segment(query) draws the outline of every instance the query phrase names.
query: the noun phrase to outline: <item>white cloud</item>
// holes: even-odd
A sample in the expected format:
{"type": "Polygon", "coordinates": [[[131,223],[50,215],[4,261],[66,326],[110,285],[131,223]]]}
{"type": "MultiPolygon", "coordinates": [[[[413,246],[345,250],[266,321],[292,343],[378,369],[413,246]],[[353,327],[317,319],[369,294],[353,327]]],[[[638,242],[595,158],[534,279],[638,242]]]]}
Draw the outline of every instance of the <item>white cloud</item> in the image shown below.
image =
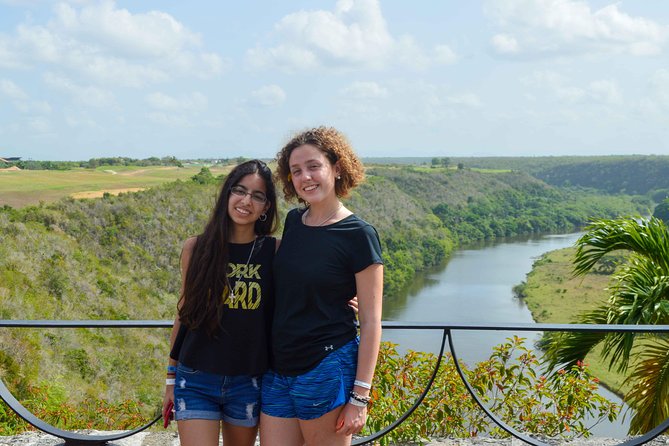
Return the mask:
{"type": "Polygon", "coordinates": [[[507,34],[498,34],[492,37],[491,43],[493,47],[498,53],[505,54],[511,54],[519,52],[519,45],[517,41],[514,37],[507,34]]]}
{"type": "Polygon", "coordinates": [[[6,96],[11,99],[20,100],[28,99],[28,95],[19,87],[12,81],[7,79],[0,79],[0,92],[6,96]]]}
{"type": "Polygon", "coordinates": [[[474,108],[479,108],[482,104],[480,98],[476,94],[470,93],[461,93],[463,94],[452,95],[447,97],[449,104],[459,105],[474,108]]]}
{"type": "Polygon", "coordinates": [[[458,57],[454,50],[447,45],[437,45],[434,50],[435,56],[435,60],[437,63],[450,65],[456,63],[458,59],[458,57]]]}
{"type": "Polygon", "coordinates": [[[599,80],[591,82],[589,85],[588,91],[591,97],[596,101],[611,104],[618,104],[622,102],[622,95],[617,83],[615,81],[606,79],[608,80],[599,80]]]}
{"type": "Polygon", "coordinates": [[[45,101],[35,101],[31,99],[27,93],[12,81],[8,79],[0,79],[0,95],[3,95],[11,99],[15,107],[22,113],[27,113],[48,114],[52,111],[50,104],[45,101]]]}
{"type": "Polygon", "coordinates": [[[524,84],[537,90],[534,95],[547,92],[551,94],[560,101],[567,104],[585,103],[611,105],[621,104],[623,101],[623,96],[617,81],[610,79],[601,79],[592,81],[587,84],[582,86],[574,85],[564,76],[553,71],[536,71],[531,75],[522,80],[524,84]]]}
{"type": "Polygon", "coordinates": [[[285,102],[287,96],[285,92],[281,87],[272,84],[264,86],[252,92],[251,96],[256,104],[258,105],[271,107],[280,105],[285,102]]]}
{"type": "Polygon", "coordinates": [[[439,46],[432,57],[427,56],[422,48],[417,44],[412,36],[406,35],[394,38],[389,31],[381,10],[379,0],[339,0],[333,11],[320,10],[316,11],[300,11],[287,15],[277,22],[274,30],[279,42],[272,46],[258,46],[247,51],[247,63],[254,68],[278,67],[287,71],[309,70],[321,67],[352,68],[381,68],[393,62],[412,68],[422,69],[433,63],[454,63],[454,53],[446,46],[439,46]]]}
{"type": "Polygon", "coordinates": [[[14,34],[0,37],[0,64],[11,67],[46,64],[58,69],[67,69],[72,76],[82,76],[96,83],[138,87],[150,83],[163,82],[174,77],[188,76],[205,77],[217,76],[225,69],[225,63],[219,55],[203,51],[201,36],[189,30],[181,23],[168,14],[158,11],[133,14],[126,9],[118,8],[113,0],[104,0],[96,3],[85,2],[80,6],[62,3],[55,6],[52,18],[44,24],[25,23],[18,25],[14,34]]]}
{"type": "Polygon", "coordinates": [[[653,98],[656,98],[659,102],[668,107],[669,107],[669,69],[659,69],[651,76],[650,85],[653,98]]]}
{"type": "Polygon", "coordinates": [[[199,112],[205,110],[208,104],[208,100],[206,96],[200,92],[196,92],[183,96],[178,99],[161,92],[156,92],[151,94],[147,95],[146,99],[148,104],[153,108],[157,110],[173,112],[173,111],[186,112],[199,112]]]}
{"type": "Polygon", "coordinates": [[[494,48],[501,54],[527,53],[531,54],[577,52],[614,52],[625,53],[637,56],[660,54],[669,37],[669,28],[647,18],[632,16],[620,10],[620,4],[611,4],[595,11],[583,0],[488,0],[486,7],[487,13],[496,19],[503,32],[493,37],[492,42],[494,48]]]}
{"type": "Polygon", "coordinates": [[[67,93],[78,103],[86,106],[98,108],[112,108],[116,106],[116,102],[112,93],[104,89],[94,86],[83,86],[76,83],[70,79],[54,73],[46,72],[43,77],[45,84],[54,89],[67,93]]]}
{"type": "Polygon", "coordinates": [[[52,131],[52,127],[51,122],[47,119],[43,117],[34,117],[28,121],[28,127],[33,131],[42,134],[49,133],[52,131]]]}
{"type": "Polygon", "coordinates": [[[386,98],[388,95],[388,90],[375,82],[363,82],[357,81],[339,91],[341,94],[350,98],[357,99],[377,99],[386,98]]]}

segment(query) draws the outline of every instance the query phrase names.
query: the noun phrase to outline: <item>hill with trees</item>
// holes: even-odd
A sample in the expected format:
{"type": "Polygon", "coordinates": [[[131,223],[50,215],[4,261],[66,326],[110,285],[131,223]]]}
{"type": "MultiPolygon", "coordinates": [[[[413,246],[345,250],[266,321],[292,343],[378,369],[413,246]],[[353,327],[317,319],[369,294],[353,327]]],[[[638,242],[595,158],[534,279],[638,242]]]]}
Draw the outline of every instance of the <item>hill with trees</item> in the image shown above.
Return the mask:
{"type": "MultiPolygon", "coordinates": [[[[8,319],[173,319],[179,290],[178,260],[182,241],[200,231],[213,206],[218,186],[199,177],[197,181],[178,181],[136,193],[85,200],[66,199],[50,204],[14,209],[8,206],[0,209],[0,318],[8,319]]],[[[381,237],[386,268],[385,293],[390,296],[409,284],[417,272],[445,261],[458,243],[480,239],[530,233],[574,230],[592,219],[647,212],[651,200],[642,197],[614,196],[550,186],[523,172],[481,172],[465,169],[376,166],[368,169],[368,180],[345,201],[352,210],[375,226],[381,237]]],[[[90,395],[114,401],[130,397],[153,405],[162,387],[160,377],[167,355],[168,331],[145,329],[93,329],[41,330],[16,329],[0,331],[0,367],[4,379],[19,397],[30,398],[30,383],[41,383],[75,401],[90,395]]],[[[293,205],[281,203],[282,216],[293,205]]]]}

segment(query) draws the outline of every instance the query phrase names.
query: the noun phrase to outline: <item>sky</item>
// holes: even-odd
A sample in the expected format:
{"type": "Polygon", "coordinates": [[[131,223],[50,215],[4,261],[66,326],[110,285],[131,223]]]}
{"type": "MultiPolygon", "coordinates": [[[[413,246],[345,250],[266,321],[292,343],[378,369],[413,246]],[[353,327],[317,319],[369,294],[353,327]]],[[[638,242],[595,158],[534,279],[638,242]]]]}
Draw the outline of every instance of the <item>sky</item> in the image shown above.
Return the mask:
{"type": "Polygon", "coordinates": [[[669,3],[665,0],[624,1],[576,0],[385,0],[203,1],[199,0],[85,1],[0,0],[0,155],[42,160],[83,160],[104,156],[201,158],[272,157],[295,132],[319,125],[333,126],[345,133],[361,157],[448,156],[503,156],[669,154],[669,3]]]}

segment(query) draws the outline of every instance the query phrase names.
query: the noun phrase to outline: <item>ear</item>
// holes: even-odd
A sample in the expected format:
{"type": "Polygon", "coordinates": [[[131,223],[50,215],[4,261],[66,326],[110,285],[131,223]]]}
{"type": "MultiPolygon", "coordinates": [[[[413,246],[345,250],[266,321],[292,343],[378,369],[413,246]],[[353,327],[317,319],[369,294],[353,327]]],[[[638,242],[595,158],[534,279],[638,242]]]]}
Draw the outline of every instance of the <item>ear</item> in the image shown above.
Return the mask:
{"type": "Polygon", "coordinates": [[[334,171],[335,177],[339,177],[341,174],[341,170],[340,163],[338,160],[334,165],[334,171]]]}

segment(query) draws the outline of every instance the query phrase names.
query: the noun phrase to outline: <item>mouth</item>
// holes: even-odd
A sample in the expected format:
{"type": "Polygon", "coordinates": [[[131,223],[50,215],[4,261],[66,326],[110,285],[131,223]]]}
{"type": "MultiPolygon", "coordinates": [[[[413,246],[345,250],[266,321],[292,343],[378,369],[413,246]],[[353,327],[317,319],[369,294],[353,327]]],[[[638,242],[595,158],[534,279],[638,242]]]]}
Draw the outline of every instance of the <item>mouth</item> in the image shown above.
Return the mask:
{"type": "Polygon", "coordinates": [[[243,215],[249,215],[252,213],[249,210],[237,207],[233,208],[239,213],[243,215]]]}
{"type": "Polygon", "coordinates": [[[310,192],[317,189],[318,187],[318,185],[314,184],[315,185],[310,185],[303,188],[302,190],[305,192],[310,192]]]}

